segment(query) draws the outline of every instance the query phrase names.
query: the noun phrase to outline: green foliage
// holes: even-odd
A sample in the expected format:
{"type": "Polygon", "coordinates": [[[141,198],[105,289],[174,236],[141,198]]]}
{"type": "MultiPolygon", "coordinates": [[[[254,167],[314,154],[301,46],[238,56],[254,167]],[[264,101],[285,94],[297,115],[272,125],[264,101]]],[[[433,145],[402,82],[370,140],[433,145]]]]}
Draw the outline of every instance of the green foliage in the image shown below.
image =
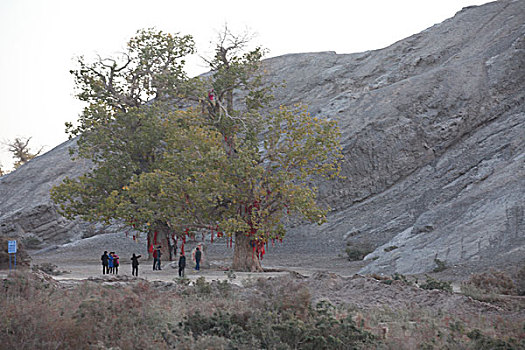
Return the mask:
{"type": "Polygon", "coordinates": [[[390,277],[382,276],[375,274],[371,275],[371,277],[380,281],[385,284],[390,285],[395,281],[397,281],[407,285],[413,285],[413,282],[408,279],[405,275],[397,273],[395,273],[390,277]]]}
{"type": "Polygon", "coordinates": [[[304,319],[290,313],[278,313],[268,310],[255,310],[251,312],[238,313],[222,312],[215,312],[211,315],[204,315],[199,312],[187,316],[181,324],[185,332],[192,334],[195,339],[205,336],[211,336],[228,339],[230,348],[256,348],[295,349],[299,347],[303,349],[355,349],[366,348],[374,343],[374,336],[369,333],[358,328],[350,317],[336,317],[335,309],[320,306],[315,309],[310,309],[308,314],[304,319]]]}
{"type": "Polygon", "coordinates": [[[363,260],[365,256],[369,254],[375,250],[368,244],[351,244],[349,241],[345,250],[349,261],[356,261],[363,260]]]}
{"type": "Polygon", "coordinates": [[[445,262],[439,259],[435,258],[434,261],[436,264],[437,265],[436,268],[433,269],[433,272],[440,272],[446,270],[448,268],[445,262]]]}
{"type": "Polygon", "coordinates": [[[92,64],[82,56],[78,58],[78,68],[69,72],[74,76],[77,90],[77,97],[90,105],[81,117],[79,126],[75,128],[68,123],[68,130],[74,136],[92,129],[112,115],[117,110],[125,112],[131,108],[141,106],[152,100],[171,100],[187,93],[188,85],[188,79],[184,70],[184,57],[195,52],[193,39],[190,35],[181,36],[177,34],[163,33],[152,28],[140,30],[128,41],[127,50],[118,57],[104,58],[99,57],[92,64]],[[95,106],[97,110],[90,108],[95,106]]]}
{"type": "Polygon", "coordinates": [[[209,294],[213,291],[212,290],[210,283],[207,282],[204,276],[200,276],[200,277],[196,279],[195,284],[196,289],[199,294],[209,294]]]}
{"type": "Polygon", "coordinates": [[[437,280],[427,275],[426,276],[426,281],[418,286],[423,289],[430,290],[436,289],[445,291],[449,292],[453,292],[452,287],[450,282],[442,281],[437,280]]]}
{"type": "Polygon", "coordinates": [[[311,222],[322,223],[326,220],[327,208],[321,208],[316,202],[315,180],[321,176],[331,178],[338,176],[342,157],[339,141],[340,133],[334,121],[311,116],[304,106],[264,110],[271,98],[271,85],[263,85],[263,76],[259,68],[264,51],[259,48],[245,52],[247,37],[235,37],[226,28],[220,39],[213,59],[208,62],[213,73],[210,78],[189,80],[183,71],[184,56],[193,52],[193,40],[188,36],[181,37],[151,30],[141,30],[128,44],[128,50],[122,58],[100,59],[90,64],[79,58],[79,69],[72,71],[76,81],[79,99],[89,104],[80,117],[78,126],[68,125],[70,136],[79,135],[77,156],[91,160],[94,166],[90,172],[76,179],[67,179],[52,190],[51,196],[67,219],[79,216],[85,220],[109,222],[116,219],[142,232],[169,231],[181,235],[212,227],[227,235],[245,234],[259,246],[270,239],[283,238],[287,216],[296,215],[311,222]],[[234,105],[233,90],[238,91],[242,96],[234,105]],[[200,102],[201,108],[179,108],[196,103],[200,102]],[[210,89],[211,99],[204,91],[210,89]]]}

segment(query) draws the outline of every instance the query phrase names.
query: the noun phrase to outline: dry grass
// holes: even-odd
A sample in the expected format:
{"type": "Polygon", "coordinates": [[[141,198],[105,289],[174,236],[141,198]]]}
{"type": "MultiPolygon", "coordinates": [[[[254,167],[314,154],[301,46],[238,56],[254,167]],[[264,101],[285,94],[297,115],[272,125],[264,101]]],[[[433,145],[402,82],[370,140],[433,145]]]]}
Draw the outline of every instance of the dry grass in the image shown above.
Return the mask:
{"type": "Polygon", "coordinates": [[[184,281],[169,283],[138,281],[128,281],[121,277],[95,281],[87,281],[71,286],[58,283],[39,272],[17,271],[3,281],[0,302],[1,316],[0,339],[3,348],[32,349],[230,349],[458,349],[524,348],[524,318],[482,314],[474,315],[448,315],[439,310],[419,308],[417,304],[404,309],[378,308],[362,310],[350,304],[334,305],[327,301],[312,303],[312,288],[305,279],[281,278],[252,280],[243,288],[224,282],[209,283],[202,279],[190,285],[184,281]]]}

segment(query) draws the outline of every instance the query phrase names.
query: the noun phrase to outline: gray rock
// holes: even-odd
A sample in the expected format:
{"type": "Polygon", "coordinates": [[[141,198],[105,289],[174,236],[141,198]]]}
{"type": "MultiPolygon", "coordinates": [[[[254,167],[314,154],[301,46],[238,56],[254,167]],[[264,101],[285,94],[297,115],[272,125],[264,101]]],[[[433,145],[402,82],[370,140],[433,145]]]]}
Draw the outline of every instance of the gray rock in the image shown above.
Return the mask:
{"type": "MultiPolygon", "coordinates": [[[[482,266],[503,266],[521,261],[525,256],[524,201],[525,185],[524,155],[525,133],[525,1],[504,0],[462,10],[452,18],[381,50],[341,55],[332,52],[292,54],[264,60],[270,83],[287,82],[275,92],[276,104],[306,103],[313,114],[338,120],[341,129],[345,158],[342,180],[320,184],[320,201],[332,207],[329,222],[323,225],[296,225],[290,229],[289,238],[301,250],[300,242],[307,241],[305,248],[343,252],[346,242],[366,242],[378,247],[366,260],[371,262],[360,272],[419,273],[433,270],[436,258],[449,265],[470,263],[482,266]]],[[[109,229],[78,222],[69,223],[57,215],[47,192],[65,176],[77,176],[90,165],[69,160],[67,149],[75,144],[72,140],[35,159],[9,175],[0,178],[0,234],[39,238],[47,244],[73,240],[109,229]]]]}

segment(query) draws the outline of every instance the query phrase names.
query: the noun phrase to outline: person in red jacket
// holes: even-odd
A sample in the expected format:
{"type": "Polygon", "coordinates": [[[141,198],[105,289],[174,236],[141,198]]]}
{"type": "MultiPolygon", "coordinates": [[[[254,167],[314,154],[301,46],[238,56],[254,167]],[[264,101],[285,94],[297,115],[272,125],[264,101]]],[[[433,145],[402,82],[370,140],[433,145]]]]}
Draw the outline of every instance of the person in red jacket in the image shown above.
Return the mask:
{"type": "Polygon", "coordinates": [[[119,256],[115,253],[113,253],[113,262],[114,274],[116,274],[118,275],[119,260],[119,256]]]}
{"type": "Polygon", "coordinates": [[[156,250],[153,252],[154,262],[153,266],[153,270],[161,270],[161,254],[162,256],[161,250],[161,246],[158,246],[156,250]]]}
{"type": "Polygon", "coordinates": [[[157,264],[158,256],[157,258],[158,254],[157,249],[154,249],[153,252],[153,270],[155,271],[157,268],[157,264]]]}

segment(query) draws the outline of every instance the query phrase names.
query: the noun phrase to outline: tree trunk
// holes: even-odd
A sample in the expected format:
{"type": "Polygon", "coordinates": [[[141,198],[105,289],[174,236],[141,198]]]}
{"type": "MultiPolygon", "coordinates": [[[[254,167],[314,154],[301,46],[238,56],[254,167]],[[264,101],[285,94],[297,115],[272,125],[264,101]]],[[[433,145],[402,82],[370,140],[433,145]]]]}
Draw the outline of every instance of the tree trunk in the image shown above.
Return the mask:
{"type": "MultiPolygon", "coordinates": [[[[168,227],[164,227],[158,228],[156,236],[156,241],[155,239],[155,235],[154,231],[150,232],[150,241],[153,246],[154,251],[158,246],[161,246],[161,261],[172,261],[172,250],[170,241],[170,231],[168,227]]],[[[150,257],[153,255],[149,253],[150,257]]]]}
{"type": "Polygon", "coordinates": [[[250,243],[251,237],[247,236],[243,233],[235,233],[235,240],[234,255],[233,260],[232,269],[236,271],[257,272],[264,272],[259,259],[257,255],[253,250],[253,248],[250,243]]]}

